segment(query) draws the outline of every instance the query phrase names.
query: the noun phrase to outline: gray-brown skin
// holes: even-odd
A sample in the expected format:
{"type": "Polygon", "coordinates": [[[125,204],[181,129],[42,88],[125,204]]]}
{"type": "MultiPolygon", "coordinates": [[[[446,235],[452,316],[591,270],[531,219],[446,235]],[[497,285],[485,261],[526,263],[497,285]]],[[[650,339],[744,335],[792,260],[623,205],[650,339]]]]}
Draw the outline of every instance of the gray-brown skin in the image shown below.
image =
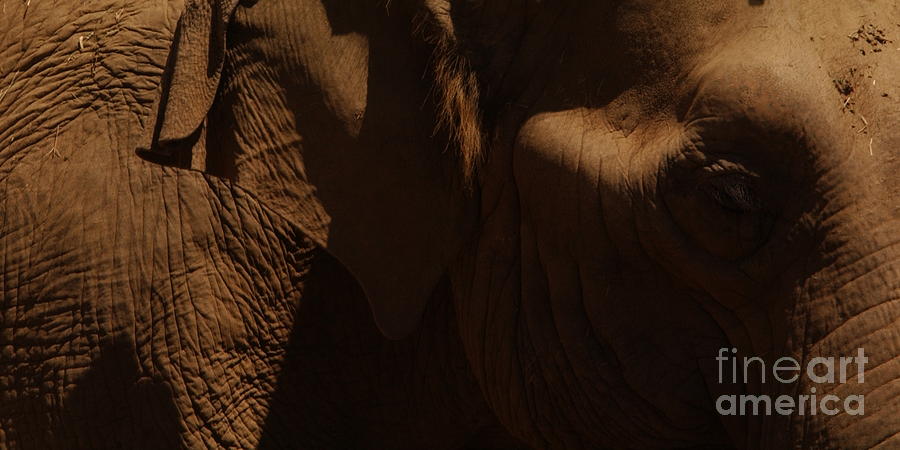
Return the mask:
{"type": "Polygon", "coordinates": [[[152,110],[182,5],[178,2],[50,1],[4,1],[0,29],[0,254],[0,448],[364,448],[374,442],[389,448],[460,447],[467,443],[501,447],[510,442],[488,409],[469,370],[455,326],[446,279],[432,294],[424,320],[428,333],[414,333],[405,340],[389,341],[379,333],[360,287],[344,268],[298,225],[262,203],[257,196],[228,181],[197,172],[159,166],[140,159],[133,151],[152,123],[152,110]]]}
{"type": "MultiPolygon", "coordinates": [[[[191,1],[194,32],[168,60],[171,78],[156,112],[143,122],[164,147],[176,147],[176,162],[235,180],[232,184],[200,173],[141,164],[130,153],[162,67],[171,24],[150,4],[128,6],[157,18],[108,36],[110,48],[154,47],[153,57],[116,67],[115,52],[101,53],[101,75],[138,67],[140,74],[112,76],[81,104],[0,101],[3,141],[23,125],[35,127],[17,144],[3,147],[2,273],[0,443],[22,447],[294,446],[310,448],[507,446],[503,432],[490,427],[493,413],[510,433],[538,448],[718,446],[844,448],[896,445],[898,426],[898,327],[894,191],[899,56],[888,46],[876,53],[847,37],[868,23],[895,37],[899,6],[887,1],[650,2],[393,0],[389,2],[259,0],[242,5],[191,1]],[[866,393],[866,416],[794,417],[784,420],[723,420],[713,411],[713,397],[723,391],[767,392],[773,385],[717,386],[714,356],[723,345],[772,358],[846,355],[863,346],[870,358],[865,385],[819,386],[819,392],[866,393]],[[429,73],[429,47],[413,29],[430,18],[444,28],[479,76],[487,155],[471,196],[448,174],[454,140],[433,128],[440,109],[429,73]],[[389,344],[378,335],[354,280],[320,246],[326,246],[361,282],[382,332],[397,337],[419,327],[408,339],[389,344]],[[850,103],[833,82],[848,78],[855,88],[850,103]],[[61,126],[56,147],[49,140],[68,113],[78,126],[61,126]],[[178,147],[194,146],[191,160],[178,147]]],[[[45,20],[29,22],[24,3],[7,6],[37,30],[26,48],[63,80],[90,80],[98,73],[87,60],[65,61],[78,36],[97,27],[67,28],[78,14],[35,0],[27,6],[45,20]]],[[[62,96],[59,86],[26,76],[20,99],[62,96]]],[[[114,14],[121,6],[89,3],[77,6],[114,14]]]]}
{"type": "MultiPolygon", "coordinates": [[[[440,272],[450,276],[459,331],[469,363],[489,405],[509,432],[533,446],[558,448],[734,446],[741,448],[889,448],[900,443],[900,317],[896,205],[900,54],[894,45],[853,38],[858,30],[882,29],[887,39],[900,39],[900,6],[891,1],[678,1],[398,0],[375,6],[364,2],[261,0],[243,5],[197,1],[201,10],[234,11],[223,50],[209,52],[197,38],[178,42],[187,62],[199,54],[224,64],[221,74],[203,64],[173,62],[171,90],[179,98],[213,98],[207,135],[194,150],[210,171],[231,178],[304,227],[343,262],[362,284],[381,330],[398,337],[412,329],[440,272]],[[714,399],[722,393],[807,394],[812,386],[751,382],[735,386],[718,384],[715,357],[721,347],[738,347],[741,356],[792,357],[804,363],[817,356],[851,356],[862,346],[869,358],[865,382],[817,386],[818,394],[866,394],[866,415],[722,418],[715,412],[714,399]],[[432,132],[448,82],[428,66],[436,57],[405,41],[407,34],[457,55],[478,79],[485,159],[471,197],[432,163],[460,140],[432,132]]],[[[156,146],[183,161],[212,100],[198,112],[176,101],[161,103],[156,146]]],[[[225,30],[195,18],[193,28],[225,30]]]]}

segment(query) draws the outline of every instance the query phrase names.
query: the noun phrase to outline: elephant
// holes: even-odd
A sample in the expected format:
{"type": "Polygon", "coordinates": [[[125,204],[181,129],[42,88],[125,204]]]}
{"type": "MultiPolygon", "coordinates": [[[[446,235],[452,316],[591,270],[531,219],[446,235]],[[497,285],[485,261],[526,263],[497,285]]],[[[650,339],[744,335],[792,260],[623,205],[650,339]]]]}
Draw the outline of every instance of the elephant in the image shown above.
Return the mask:
{"type": "Polygon", "coordinates": [[[178,5],[92,3],[53,9],[35,1],[9,6],[24,32],[12,37],[15,67],[0,95],[3,185],[0,395],[0,444],[16,447],[496,448],[892,448],[900,438],[900,355],[895,191],[900,61],[896,52],[900,5],[886,0],[819,1],[475,0],[187,0],[174,31],[178,5]],[[723,398],[776,398],[776,413],[728,413],[723,398]],[[865,400],[830,415],[812,396],[865,400]],[[782,411],[782,398],[820,406],[819,414],[782,411]],[[831,358],[840,358],[840,378],[823,374],[831,358]],[[792,382],[780,382],[779,370],[798,372],[792,382]],[[69,104],[65,87],[81,86],[69,104]]]}
{"type": "MultiPolygon", "coordinates": [[[[182,8],[181,2],[66,1],[3,3],[0,73],[0,346],[0,448],[297,448],[355,448],[369,442],[424,447],[433,439],[454,447],[518,445],[501,427],[478,392],[458,339],[436,339],[422,333],[397,341],[385,339],[375,325],[364,296],[353,276],[306,231],[238,184],[207,174],[148,163],[134,153],[148,127],[182,8]],[[427,356],[441,356],[432,363],[416,365],[427,356]],[[407,426],[424,417],[421,428],[407,426]]],[[[425,321],[433,331],[454,336],[447,281],[444,288],[434,290],[425,321]]]]}

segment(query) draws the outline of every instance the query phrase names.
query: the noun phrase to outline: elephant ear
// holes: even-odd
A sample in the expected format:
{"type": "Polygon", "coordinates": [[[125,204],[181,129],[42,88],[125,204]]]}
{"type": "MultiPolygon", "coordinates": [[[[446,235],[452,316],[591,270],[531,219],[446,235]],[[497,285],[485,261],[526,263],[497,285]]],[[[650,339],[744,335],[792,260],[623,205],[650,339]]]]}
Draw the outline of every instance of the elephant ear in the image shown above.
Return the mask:
{"type": "Polygon", "coordinates": [[[192,145],[200,135],[208,112],[212,106],[218,89],[225,57],[226,43],[226,32],[230,18],[241,0],[188,0],[179,22],[165,75],[162,81],[162,90],[152,111],[155,116],[152,127],[147,128],[138,148],[138,153],[149,160],[169,165],[181,165],[180,160],[185,155],[176,153],[174,149],[192,145]]]}

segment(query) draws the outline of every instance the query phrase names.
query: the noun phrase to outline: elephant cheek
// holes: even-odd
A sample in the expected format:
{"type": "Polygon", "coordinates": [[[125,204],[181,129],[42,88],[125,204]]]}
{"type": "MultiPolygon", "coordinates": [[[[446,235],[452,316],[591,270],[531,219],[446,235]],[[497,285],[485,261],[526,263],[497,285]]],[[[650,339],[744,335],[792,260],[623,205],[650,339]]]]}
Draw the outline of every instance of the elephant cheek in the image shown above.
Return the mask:
{"type": "MultiPolygon", "coordinates": [[[[871,258],[864,258],[859,264],[872,265],[861,271],[850,269],[855,273],[865,273],[820,296],[815,296],[799,305],[795,317],[807,325],[794,328],[790,341],[809,349],[802,360],[801,367],[803,371],[796,386],[781,388],[796,397],[807,394],[809,403],[806,415],[793,414],[789,423],[767,424],[767,428],[788,427],[787,433],[763,433],[762,436],[792,436],[793,442],[782,443],[824,448],[869,448],[879,446],[890,449],[900,444],[900,363],[900,301],[897,297],[900,281],[897,276],[900,263],[890,262],[882,264],[865,262],[871,258]],[[827,396],[832,396],[831,405],[822,405],[827,396]],[[817,408],[817,414],[810,414],[809,408],[817,408]]],[[[783,442],[772,442],[774,448],[783,442]]]]}

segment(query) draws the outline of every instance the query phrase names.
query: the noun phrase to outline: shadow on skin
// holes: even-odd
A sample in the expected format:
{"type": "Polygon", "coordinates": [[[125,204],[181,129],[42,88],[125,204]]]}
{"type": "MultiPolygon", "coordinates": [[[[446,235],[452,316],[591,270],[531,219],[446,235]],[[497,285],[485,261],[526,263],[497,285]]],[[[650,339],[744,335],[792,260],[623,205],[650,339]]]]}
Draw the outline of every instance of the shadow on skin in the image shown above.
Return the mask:
{"type": "Polygon", "coordinates": [[[94,359],[84,375],[75,380],[76,386],[66,398],[59,422],[54,428],[55,438],[69,448],[176,448],[181,445],[179,413],[174,402],[172,389],[167,384],[142,376],[133,341],[117,340],[101,346],[97,352],[99,357],[94,359]]]}
{"type": "MultiPolygon", "coordinates": [[[[448,279],[443,280],[428,305],[419,333],[398,341],[387,340],[376,327],[366,296],[355,279],[340,262],[322,251],[309,262],[309,271],[303,281],[303,292],[296,312],[291,339],[260,438],[259,449],[292,448],[300,445],[311,448],[422,448],[447,443],[460,438],[458,430],[471,428],[474,435],[456,446],[463,448],[519,449],[525,447],[507,434],[482,402],[477,386],[467,371],[467,361],[462,353],[455,322],[443,319],[454,316],[448,279]],[[474,405],[450,406],[452,396],[469,397],[475,391],[478,395],[474,405]],[[444,377],[447,391],[437,392],[425,381],[444,377]],[[428,402],[433,399],[446,402],[448,411],[438,411],[428,402]],[[422,367],[422,348],[435,359],[422,367]],[[450,375],[444,363],[461,372],[450,375]]],[[[370,4],[352,0],[320,0],[333,35],[359,33],[367,37],[369,44],[366,113],[359,140],[363,142],[383,142],[383,130],[392,128],[383,123],[396,117],[396,99],[382,87],[396,83],[397,68],[389,63],[396,59],[389,36],[371,31],[370,4]]],[[[296,122],[309,147],[325,148],[345,146],[352,149],[355,142],[317,142],[318,134],[299,113],[296,122]]],[[[333,166],[333,162],[321,155],[309,154],[303,159],[311,178],[333,166]]],[[[340,130],[341,124],[332,119],[325,119],[329,127],[340,130]]],[[[340,230],[331,229],[330,238],[340,238],[340,230]]],[[[327,208],[326,193],[320,191],[327,208]]]]}
{"type": "Polygon", "coordinates": [[[366,8],[361,8],[357,1],[351,0],[322,0],[321,2],[325,10],[333,35],[341,35],[351,33],[365,33],[368,22],[365,15],[366,8]]]}
{"type": "Polygon", "coordinates": [[[351,319],[367,312],[364,294],[351,276],[331,257],[323,252],[317,252],[317,256],[309,262],[309,271],[303,283],[303,293],[297,309],[291,337],[263,427],[258,449],[292,448],[300,444],[314,448],[358,448],[365,447],[358,439],[358,430],[339,428],[335,425],[352,421],[349,416],[358,411],[342,411],[331,397],[354,390],[366,378],[357,376],[355,382],[347,378],[347,374],[359,374],[360,363],[378,351],[356,341],[367,342],[370,347],[377,347],[380,340],[373,327],[356,327],[358,321],[351,319]],[[349,322],[331,327],[323,326],[322,319],[341,317],[349,322]]]}
{"type": "MultiPolygon", "coordinates": [[[[423,346],[441,355],[446,349],[440,345],[434,346],[432,334],[439,337],[449,337],[454,325],[432,320],[454,314],[447,279],[437,290],[424,319],[423,328],[435,332],[414,335],[401,341],[389,341],[382,336],[373,321],[364,293],[347,270],[327,253],[321,252],[308,263],[309,270],[303,282],[303,294],[297,309],[292,336],[263,427],[258,449],[303,448],[424,448],[429,445],[450,443],[456,427],[451,425],[449,433],[441,429],[442,419],[434,430],[428,422],[420,423],[415,418],[430,416],[436,412],[418,402],[424,390],[439,397],[422,379],[438,376],[435,372],[421,372],[413,355],[417,347],[423,346]]],[[[470,420],[484,423],[467,442],[459,442],[458,449],[523,449],[527,448],[508,434],[494,418],[484,418],[476,410],[467,418],[464,411],[454,411],[457,428],[470,420]]],[[[440,363],[435,361],[436,371],[443,374],[440,363]]],[[[459,367],[465,363],[460,361],[452,366],[459,367]]]]}

